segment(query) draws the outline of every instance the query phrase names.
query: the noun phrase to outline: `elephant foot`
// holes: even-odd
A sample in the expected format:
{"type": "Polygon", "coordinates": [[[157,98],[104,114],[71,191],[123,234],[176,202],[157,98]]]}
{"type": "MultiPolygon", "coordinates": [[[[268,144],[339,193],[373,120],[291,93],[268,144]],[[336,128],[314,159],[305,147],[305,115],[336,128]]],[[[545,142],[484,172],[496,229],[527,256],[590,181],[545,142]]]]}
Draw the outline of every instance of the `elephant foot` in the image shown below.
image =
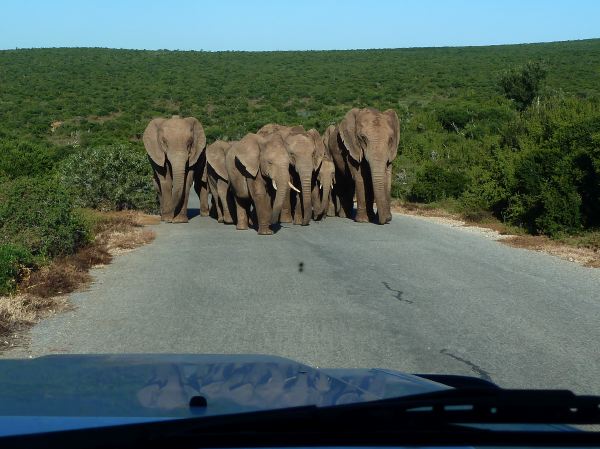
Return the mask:
{"type": "Polygon", "coordinates": [[[392,215],[391,214],[387,216],[389,217],[386,217],[385,223],[390,223],[392,220],[392,215]]]}
{"type": "Polygon", "coordinates": [[[225,220],[221,217],[218,217],[217,222],[219,223],[223,223],[224,221],[225,220]]]}
{"type": "Polygon", "coordinates": [[[296,225],[302,225],[302,220],[300,219],[294,219],[293,224],[296,225]]]}
{"type": "Polygon", "coordinates": [[[259,227],[258,232],[259,235],[272,235],[273,233],[273,231],[268,227],[259,227]]]}
{"type": "Polygon", "coordinates": [[[188,217],[186,216],[176,216],[172,221],[172,223],[188,223],[189,221],[188,217]]]}
{"type": "Polygon", "coordinates": [[[292,217],[290,213],[288,211],[287,213],[283,211],[282,211],[280,215],[280,220],[278,220],[282,223],[292,223],[292,217]]]}
{"type": "Polygon", "coordinates": [[[229,218],[231,219],[224,219],[223,222],[224,224],[228,224],[229,225],[234,223],[233,219],[229,218]]]}
{"type": "Polygon", "coordinates": [[[236,226],[236,230],[246,230],[248,229],[248,225],[247,223],[245,224],[241,224],[239,222],[236,226]]]}
{"type": "Polygon", "coordinates": [[[363,212],[361,213],[357,213],[355,219],[356,222],[363,223],[369,223],[369,219],[367,214],[365,213],[367,212],[363,212]]]}

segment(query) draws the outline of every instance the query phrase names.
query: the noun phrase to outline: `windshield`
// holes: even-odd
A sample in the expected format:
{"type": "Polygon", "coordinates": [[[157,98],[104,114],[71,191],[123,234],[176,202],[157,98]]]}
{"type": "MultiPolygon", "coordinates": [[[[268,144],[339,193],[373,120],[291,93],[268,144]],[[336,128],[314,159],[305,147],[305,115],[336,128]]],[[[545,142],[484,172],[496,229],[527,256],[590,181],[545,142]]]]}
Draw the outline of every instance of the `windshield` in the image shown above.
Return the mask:
{"type": "Polygon", "coordinates": [[[411,374],[466,376],[505,388],[567,389],[579,394],[600,394],[600,82],[599,4],[584,1],[522,4],[518,2],[365,2],[353,1],[257,2],[29,2],[4,6],[0,46],[0,414],[8,415],[129,416],[197,416],[189,401],[208,401],[203,413],[214,414],[309,405],[338,405],[438,391],[457,386],[459,379],[411,374]]]}

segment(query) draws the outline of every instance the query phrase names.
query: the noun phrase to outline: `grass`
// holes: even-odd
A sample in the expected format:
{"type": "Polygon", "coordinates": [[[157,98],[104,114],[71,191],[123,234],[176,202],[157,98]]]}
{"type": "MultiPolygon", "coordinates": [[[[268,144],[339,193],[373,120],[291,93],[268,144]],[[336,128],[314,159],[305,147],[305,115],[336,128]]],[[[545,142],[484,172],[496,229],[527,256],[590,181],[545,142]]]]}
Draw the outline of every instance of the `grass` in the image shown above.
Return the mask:
{"type": "Polygon", "coordinates": [[[89,270],[94,267],[108,264],[112,261],[113,255],[121,253],[151,242],[156,237],[152,230],[145,228],[146,225],[159,223],[159,218],[132,211],[114,212],[101,212],[89,209],[83,209],[82,214],[92,230],[95,237],[92,243],[82,248],[73,255],[56,258],[48,265],[38,270],[28,273],[19,284],[16,294],[0,298],[0,350],[14,346],[18,340],[20,331],[26,329],[44,317],[73,308],[66,294],[85,288],[92,280],[89,270]]]}

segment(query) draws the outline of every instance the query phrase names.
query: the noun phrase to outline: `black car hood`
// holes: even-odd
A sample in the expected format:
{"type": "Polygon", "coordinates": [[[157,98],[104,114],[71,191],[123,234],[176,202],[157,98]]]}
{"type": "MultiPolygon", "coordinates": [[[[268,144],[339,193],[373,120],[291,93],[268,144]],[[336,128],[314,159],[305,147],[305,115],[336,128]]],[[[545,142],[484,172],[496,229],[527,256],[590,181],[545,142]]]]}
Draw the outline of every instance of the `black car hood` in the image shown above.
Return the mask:
{"type": "Polygon", "coordinates": [[[152,355],[59,355],[21,360],[0,360],[0,417],[30,416],[63,417],[133,417],[172,418],[229,413],[309,405],[323,406],[380,399],[429,392],[450,387],[402,372],[380,369],[330,369],[314,368],[285,358],[261,355],[186,355],[156,354],[152,355]],[[206,399],[206,407],[190,407],[190,398],[200,395],[206,399]]]}

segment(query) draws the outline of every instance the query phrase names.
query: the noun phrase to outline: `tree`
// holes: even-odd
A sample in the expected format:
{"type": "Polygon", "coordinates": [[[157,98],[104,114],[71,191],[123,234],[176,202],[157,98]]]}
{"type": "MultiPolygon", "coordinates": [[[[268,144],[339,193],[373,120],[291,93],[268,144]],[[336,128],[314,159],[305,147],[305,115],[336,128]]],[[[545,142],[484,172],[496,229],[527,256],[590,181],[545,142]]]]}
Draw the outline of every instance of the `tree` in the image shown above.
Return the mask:
{"type": "Polygon", "coordinates": [[[504,73],[500,80],[500,86],[503,93],[506,97],[514,101],[518,109],[522,111],[528,107],[539,95],[542,83],[548,74],[546,68],[541,62],[531,61],[523,66],[512,69],[504,73]]]}

